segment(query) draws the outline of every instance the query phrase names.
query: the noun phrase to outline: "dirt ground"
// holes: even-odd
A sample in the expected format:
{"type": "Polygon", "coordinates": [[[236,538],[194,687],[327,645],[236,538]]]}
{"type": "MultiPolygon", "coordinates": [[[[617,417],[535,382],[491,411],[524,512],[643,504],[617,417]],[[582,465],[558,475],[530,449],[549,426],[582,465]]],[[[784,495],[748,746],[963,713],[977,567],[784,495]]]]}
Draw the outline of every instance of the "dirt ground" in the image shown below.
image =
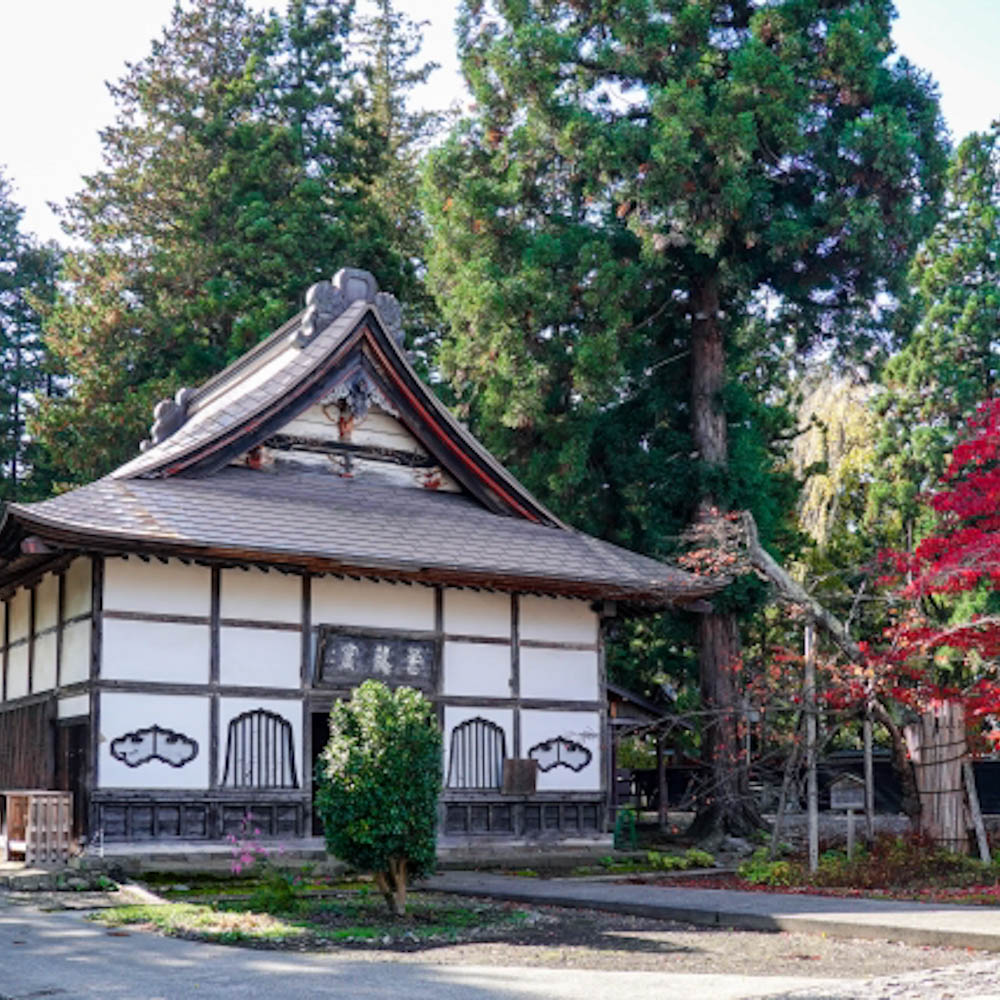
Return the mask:
{"type": "MultiPolygon", "coordinates": [[[[495,929],[481,939],[463,943],[421,942],[336,944],[328,947],[352,958],[457,965],[519,966],[757,976],[795,975],[820,978],[857,979],[952,967],[993,957],[973,950],[920,947],[880,941],[837,939],[785,932],[769,933],[697,927],[652,919],[574,909],[516,906],[528,912],[528,919],[514,927],[495,929]]],[[[3,892],[8,901],[48,909],[90,909],[149,901],[139,896],[129,898],[127,888],[124,893],[3,892]]],[[[153,933],[139,928],[108,930],[117,935],[153,933]]]]}

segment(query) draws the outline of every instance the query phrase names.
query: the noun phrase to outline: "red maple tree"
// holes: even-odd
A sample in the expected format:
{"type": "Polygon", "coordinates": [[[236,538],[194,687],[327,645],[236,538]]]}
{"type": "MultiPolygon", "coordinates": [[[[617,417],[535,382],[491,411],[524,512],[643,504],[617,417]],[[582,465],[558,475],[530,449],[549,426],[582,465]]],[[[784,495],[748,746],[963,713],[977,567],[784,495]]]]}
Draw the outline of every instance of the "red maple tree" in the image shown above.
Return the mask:
{"type": "Polygon", "coordinates": [[[883,552],[882,562],[887,571],[881,580],[898,600],[893,620],[878,643],[862,645],[880,693],[919,712],[941,700],[962,700],[969,722],[1000,711],[1000,483],[1000,398],[982,404],[957,444],[939,488],[926,499],[938,516],[938,527],[911,552],[883,552]]]}

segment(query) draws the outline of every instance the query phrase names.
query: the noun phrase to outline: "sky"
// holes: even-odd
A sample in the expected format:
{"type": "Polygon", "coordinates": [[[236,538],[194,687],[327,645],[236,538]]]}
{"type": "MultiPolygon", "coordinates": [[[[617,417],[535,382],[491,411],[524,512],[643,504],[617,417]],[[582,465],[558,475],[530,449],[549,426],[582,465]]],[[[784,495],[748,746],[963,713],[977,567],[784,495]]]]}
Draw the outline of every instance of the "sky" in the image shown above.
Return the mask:
{"type": "MultiPolygon", "coordinates": [[[[61,239],[58,222],[47,203],[61,203],[81,187],[81,178],[101,167],[98,130],[112,122],[115,110],[104,83],[121,77],[126,62],[141,60],[168,20],[173,0],[0,0],[0,164],[14,187],[16,201],[26,209],[22,228],[44,239],[61,239]]],[[[896,0],[899,17],[893,31],[898,50],[937,81],[944,115],[955,140],[987,127],[1000,115],[1000,66],[995,49],[1000,33],[1000,1],[988,0],[896,0]]],[[[417,19],[427,19],[423,57],[441,65],[416,99],[427,107],[445,108],[465,95],[454,51],[455,0],[399,0],[398,5],[417,19]]],[[[270,6],[265,0],[253,0],[257,7],[270,6]]]]}

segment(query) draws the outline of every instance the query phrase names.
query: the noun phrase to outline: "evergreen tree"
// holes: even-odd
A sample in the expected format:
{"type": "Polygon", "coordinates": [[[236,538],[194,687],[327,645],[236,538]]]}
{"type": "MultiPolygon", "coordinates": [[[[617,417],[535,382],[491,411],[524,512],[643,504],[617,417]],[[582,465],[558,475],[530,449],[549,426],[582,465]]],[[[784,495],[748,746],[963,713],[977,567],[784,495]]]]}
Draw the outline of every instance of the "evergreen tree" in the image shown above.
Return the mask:
{"type": "Polygon", "coordinates": [[[49,483],[44,461],[27,437],[26,424],[40,396],[52,392],[54,377],[40,333],[41,320],[37,309],[54,295],[58,252],[53,245],[41,245],[20,230],[24,211],[13,199],[10,183],[0,171],[0,492],[0,500],[32,499],[47,494],[49,483]]]}
{"type": "Polygon", "coordinates": [[[931,527],[933,514],[921,500],[943,472],[958,431],[972,415],[979,401],[995,395],[1000,359],[1000,125],[988,133],[970,135],[959,145],[948,171],[945,210],[934,231],[916,255],[908,277],[912,292],[907,313],[916,318],[907,344],[887,363],[883,378],[886,389],[875,401],[880,423],[872,481],[867,490],[866,528],[875,547],[911,548],[931,527]]]}
{"type": "Polygon", "coordinates": [[[175,7],[171,22],[147,58],[136,64],[111,88],[118,110],[116,122],[102,133],[104,166],[66,206],[65,227],[84,247],[70,256],[63,274],[65,289],[46,321],[48,342],[69,370],[72,388],[68,398],[44,405],[36,429],[69,482],[99,476],[135,452],[157,399],[209,376],[299,309],[304,289],[345,263],[372,269],[385,287],[398,288],[401,268],[379,209],[365,195],[365,156],[354,108],[358,101],[354,73],[345,60],[350,8],[311,0],[293,0],[285,17],[255,15],[239,0],[199,0],[175,7]]]}
{"type": "MultiPolygon", "coordinates": [[[[477,379],[476,406],[511,429],[547,437],[566,411],[613,406],[627,390],[629,359],[641,356],[668,383],[678,377],[663,344],[683,345],[684,406],[697,464],[692,474],[702,509],[729,507],[750,489],[739,477],[760,467],[740,454],[732,427],[741,400],[730,353],[737,345],[751,368],[778,329],[802,350],[821,340],[855,347],[868,331],[856,318],[878,292],[892,289],[902,263],[932,222],[944,152],[936,100],[928,80],[903,59],[891,61],[889,0],[794,0],[724,3],[707,0],[576,0],[544,4],[472,0],[462,6],[460,54],[478,109],[431,163],[428,204],[436,226],[431,278],[453,334],[443,358],[451,378],[464,388],[477,379]],[[575,245],[562,234],[589,233],[600,220],[606,238],[575,245]],[[567,403],[543,429],[549,392],[562,393],[567,403]]],[[[714,799],[701,818],[741,832],[754,822],[733,763],[739,758],[735,710],[740,644],[735,600],[699,617],[697,629],[704,708],[711,711],[703,748],[714,769],[714,799]]],[[[557,437],[556,455],[571,454],[574,434],[557,437]]]]}
{"type": "Polygon", "coordinates": [[[415,360],[427,370],[440,324],[440,314],[424,280],[428,227],[419,203],[419,165],[426,148],[443,124],[445,114],[434,110],[410,108],[409,97],[413,89],[425,83],[438,64],[420,61],[423,29],[429,22],[416,22],[400,11],[391,0],[375,0],[368,14],[357,19],[354,42],[361,55],[365,94],[361,118],[369,161],[368,197],[379,206],[390,228],[391,244],[402,260],[405,278],[397,293],[403,306],[407,338],[415,360]]]}

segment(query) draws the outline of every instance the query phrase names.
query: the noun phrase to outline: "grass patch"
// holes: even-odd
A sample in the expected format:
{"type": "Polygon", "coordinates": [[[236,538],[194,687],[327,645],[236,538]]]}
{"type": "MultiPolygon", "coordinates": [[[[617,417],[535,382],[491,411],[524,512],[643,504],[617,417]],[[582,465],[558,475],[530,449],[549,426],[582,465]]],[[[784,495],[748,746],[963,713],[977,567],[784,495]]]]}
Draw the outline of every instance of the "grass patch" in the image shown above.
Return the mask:
{"type": "Polygon", "coordinates": [[[270,914],[241,910],[228,910],[206,904],[168,903],[160,905],[135,905],[110,908],[92,914],[90,918],[112,927],[135,925],[156,930],[167,935],[231,944],[285,944],[302,937],[306,930],[270,914]]]}
{"type": "Polygon", "coordinates": [[[263,905],[255,894],[239,901],[223,894],[209,903],[169,902],[164,904],[113,907],[93,914],[90,918],[112,927],[134,926],[184,938],[255,947],[321,947],[332,943],[411,948],[504,936],[534,920],[530,913],[507,904],[455,902],[453,898],[418,892],[412,893],[405,917],[392,918],[380,896],[364,889],[314,897],[297,896],[279,911],[263,905]]]}
{"type": "Polygon", "coordinates": [[[229,875],[192,874],[188,879],[172,873],[145,873],[141,879],[142,883],[162,897],[171,901],[202,900],[212,901],[220,898],[249,896],[274,886],[275,882],[282,880],[293,885],[297,893],[320,893],[372,889],[372,879],[355,876],[318,876],[308,873],[302,874],[292,869],[283,869],[276,866],[258,866],[250,869],[251,875],[229,875]]]}

